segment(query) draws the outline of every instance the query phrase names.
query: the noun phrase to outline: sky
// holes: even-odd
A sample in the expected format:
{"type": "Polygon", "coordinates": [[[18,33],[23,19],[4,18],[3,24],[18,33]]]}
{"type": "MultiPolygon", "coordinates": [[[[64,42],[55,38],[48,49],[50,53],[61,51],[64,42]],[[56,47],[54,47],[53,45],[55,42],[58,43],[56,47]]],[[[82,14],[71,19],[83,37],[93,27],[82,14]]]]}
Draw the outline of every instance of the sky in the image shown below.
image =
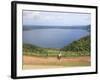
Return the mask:
{"type": "Polygon", "coordinates": [[[43,25],[58,26],[66,26],[81,25],[88,25],[92,22],[90,22],[91,15],[89,14],[72,13],[68,12],[65,13],[61,12],[63,13],[57,12],[53,12],[39,11],[23,11],[23,25],[43,25]]]}
{"type": "MultiPolygon", "coordinates": [[[[73,29],[59,29],[55,28],[57,29],[52,28],[48,29],[34,29],[34,28],[31,30],[24,30],[23,33],[23,43],[31,44],[36,45],[40,47],[49,48],[61,48],[73,42],[74,41],[79,39],[85,36],[89,35],[89,32],[85,30],[73,29]]],[[[23,27],[27,26],[28,27],[33,26],[31,27],[41,26],[41,27],[44,26],[48,26],[50,27],[55,26],[59,27],[60,25],[60,27],[67,26],[71,26],[75,27],[77,25],[90,25],[91,21],[91,16],[90,14],[76,13],[68,13],[70,12],[63,13],[63,12],[61,13],[57,12],[35,11],[23,11],[23,27]]]]}

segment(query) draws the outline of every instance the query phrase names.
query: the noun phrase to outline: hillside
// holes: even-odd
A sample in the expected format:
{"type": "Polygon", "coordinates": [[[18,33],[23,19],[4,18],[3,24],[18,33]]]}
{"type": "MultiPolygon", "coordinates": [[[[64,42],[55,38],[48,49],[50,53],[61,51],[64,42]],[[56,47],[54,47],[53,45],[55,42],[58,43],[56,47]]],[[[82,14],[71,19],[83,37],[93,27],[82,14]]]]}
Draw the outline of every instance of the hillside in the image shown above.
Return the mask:
{"type": "Polygon", "coordinates": [[[73,42],[67,46],[66,46],[60,50],[67,51],[83,51],[90,52],[90,36],[85,36],[87,37],[84,37],[78,40],[73,42]]]}
{"type": "Polygon", "coordinates": [[[41,53],[45,53],[45,50],[42,48],[35,45],[27,44],[23,44],[23,52],[28,52],[41,53]]]}

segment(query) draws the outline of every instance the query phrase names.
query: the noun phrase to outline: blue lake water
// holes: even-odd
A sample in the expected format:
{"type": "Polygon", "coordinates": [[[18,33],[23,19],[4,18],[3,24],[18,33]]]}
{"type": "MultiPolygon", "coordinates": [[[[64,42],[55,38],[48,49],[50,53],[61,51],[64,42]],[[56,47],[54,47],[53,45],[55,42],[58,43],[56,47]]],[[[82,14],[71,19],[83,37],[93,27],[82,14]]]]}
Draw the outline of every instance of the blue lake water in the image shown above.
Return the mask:
{"type": "Polygon", "coordinates": [[[23,31],[23,43],[31,44],[46,48],[61,48],[73,42],[74,41],[86,36],[89,35],[90,32],[86,31],[88,30],[78,29],[31,29],[33,30],[29,30],[23,31]]]}

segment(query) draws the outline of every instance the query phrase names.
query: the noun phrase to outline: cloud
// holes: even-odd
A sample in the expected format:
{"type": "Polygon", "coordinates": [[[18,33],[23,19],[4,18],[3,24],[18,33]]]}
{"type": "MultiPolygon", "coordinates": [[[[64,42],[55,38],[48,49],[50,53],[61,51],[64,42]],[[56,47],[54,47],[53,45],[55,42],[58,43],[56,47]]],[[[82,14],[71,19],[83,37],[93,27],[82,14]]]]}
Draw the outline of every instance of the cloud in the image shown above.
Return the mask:
{"type": "Polygon", "coordinates": [[[71,25],[69,26],[74,25],[87,25],[91,23],[91,15],[90,14],[86,14],[74,13],[68,13],[70,12],[66,13],[68,12],[64,13],[54,12],[38,11],[23,11],[23,24],[26,25],[38,25],[36,24],[41,25],[49,25],[53,26],[51,25],[56,26],[54,25],[58,26],[57,25],[64,26],[68,25],[66,26],[71,25]]]}

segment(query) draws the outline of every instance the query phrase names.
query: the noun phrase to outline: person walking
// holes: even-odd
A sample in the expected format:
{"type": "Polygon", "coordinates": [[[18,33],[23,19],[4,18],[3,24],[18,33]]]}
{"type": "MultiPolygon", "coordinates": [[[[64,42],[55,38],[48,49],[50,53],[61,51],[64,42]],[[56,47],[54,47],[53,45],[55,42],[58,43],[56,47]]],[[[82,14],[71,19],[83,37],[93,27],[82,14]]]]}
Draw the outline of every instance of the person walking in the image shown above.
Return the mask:
{"type": "Polygon", "coordinates": [[[61,60],[62,54],[61,52],[57,55],[57,59],[60,60],[61,60]]]}

